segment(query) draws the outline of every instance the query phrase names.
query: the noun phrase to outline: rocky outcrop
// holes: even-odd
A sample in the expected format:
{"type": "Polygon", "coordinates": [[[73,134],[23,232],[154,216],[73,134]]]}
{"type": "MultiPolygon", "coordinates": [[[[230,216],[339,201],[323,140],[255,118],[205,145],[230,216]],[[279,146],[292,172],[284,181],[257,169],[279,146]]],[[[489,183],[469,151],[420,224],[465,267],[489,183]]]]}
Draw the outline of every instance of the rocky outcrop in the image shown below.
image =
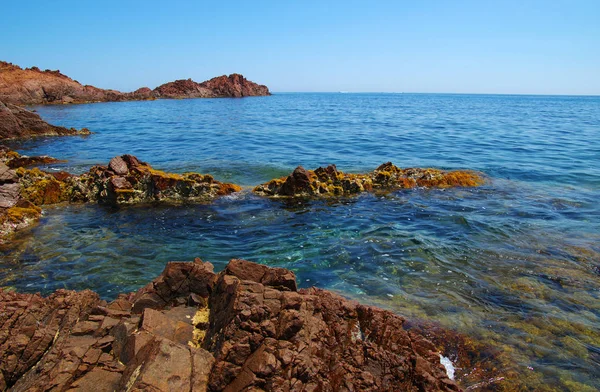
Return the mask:
{"type": "Polygon", "coordinates": [[[470,187],[482,185],[484,181],[480,174],[470,171],[444,171],[428,168],[413,168],[401,169],[389,162],[381,165],[372,172],[365,174],[350,174],[339,171],[335,165],[320,167],[314,171],[305,169],[301,166],[297,167],[291,175],[270,181],[255,188],[254,192],[261,195],[276,197],[325,197],[354,195],[363,192],[389,191],[419,187],[436,188],[461,187],[470,187]]]}
{"type": "Polygon", "coordinates": [[[269,89],[264,85],[259,85],[246,79],[241,74],[232,74],[228,76],[225,75],[217,77],[201,83],[201,86],[213,92],[216,97],[235,97],[258,96],[266,96],[270,95],[269,89]]]}
{"type": "Polygon", "coordinates": [[[236,74],[232,74],[228,76],[225,75],[211,79],[202,83],[198,83],[190,79],[184,80],[179,80],[161,85],[154,90],[156,98],[216,98],[229,97],[264,96],[270,95],[268,88],[263,85],[259,85],[246,79],[242,75],[236,74]]]}
{"type": "Polygon", "coordinates": [[[27,105],[57,103],[76,103],[110,101],[142,100],[154,98],[149,89],[140,89],[132,93],[124,93],[114,90],[107,90],[82,84],[57,71],[46,70],[42,71],[36,67],[24,69],[10,63],[0,61],[0,101],[20,105],[27,105]]]}
{"type": "Polygon", "coordinates": [[[113,158],[107,166],[94,166],[88,172],[78,176],[63,172],[47,173],[36,168],[30,169],[20,168],[16,171],[21,187],[21,197],[37,205],[43,205],[64,202],[97,202],[102,204],[121,205],[155,202],[205,202],[241,190],[239,186],[214,180],[213,176],[196,173],[186,173],[182,174],[168,173],[155,169],[131,155],[124,155],[113,158]]]}
{"type": "Polygon", "coordinates": [[[215,97],[212,91],[204,87],[200,84],[190,79],[178,80],[166,83],[155,88],[154,93],[158,98],[171,98],[175,99],[192,98],[211,98],[215,97]]]}
{"type": "Polygon", "coordinates": [[[23,138],[41,136],[85,135],[90,134],[89,130],[85,128],[79,130],[52,125],[42,120],[40,116],[35,113],[15,105],[8,103],[6,104],[0,101],[0,140],[5,139],[23,138]]]}
{"type": "Polygon", "coordinates": [[[46,298],[37,295],[0,292],[0,390],[23,391],[61,390],[104,391],[146,390],[157,391],[186,390],[205,391],[459,391],[459,386],[448,377],[435,347],[419,332],[405,330],[403,318],[381,309],[361,305],[329,292],[314,288],[297,291],[294,273],[287,270],[268,267],[242,260],[232,260],[223,272],[215,275],[212,265],[197,259],[193,262],[171,262],[157,279],[134,294],[122,295],[109,304],[88,291],[78,293],[62,290],[46,298]]]}
{"type": "Polygon", "coordinates": [[[174,174],[160,171],[130,155],[119,156],[112,159],[107,166],[94,166],[88,172],[78,176],[65,172],[47,173],[35,167],[29,170],[25,166],[57,162],[58,160],[47,156],[37,157],[22,156],[15,152],[0,146],[0,242],[14,232],[30,226],[41,216],[40,206],[66,202],[74,203],[91,202],[115,206],[159,202],[177,203],[184,202],[208,202],[218,197],[227,195],[242,190],[238,185],[216,181],[212,176],[195,173],[174,174]]]}
{"type": "Polygon", "coordinates": [[[58,104],[117,101],[148,100],[159,98],[188,98],[211,97],[238,97],[264,95],[270,95],[268,88],[249,81],[239,74],[219,77],[200,83],[190,80],[179,80],[162,85],[153,90],[146,87],[141,88],[133,92],[128,93],[81,84],[58,71],[42,70],[36,67],[23,69],[10,63],[0,61],[0,100],[8,104],[24,105],[47,104],[58,104]]]}

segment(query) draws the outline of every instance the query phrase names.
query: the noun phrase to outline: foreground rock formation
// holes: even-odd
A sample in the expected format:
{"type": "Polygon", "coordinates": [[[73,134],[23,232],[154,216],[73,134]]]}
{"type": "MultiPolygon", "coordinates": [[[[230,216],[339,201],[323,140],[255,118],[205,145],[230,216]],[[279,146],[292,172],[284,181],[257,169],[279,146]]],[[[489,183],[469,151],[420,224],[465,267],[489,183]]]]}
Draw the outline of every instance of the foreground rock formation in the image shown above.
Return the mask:
{"type": "Polygon", "coordinates": [[[114,206],[158,202],[205,202],[242,190],[239,186],[214,180],[213,176],[196,173],[177,174],[160,171],[130,155],[119,156],[112,159],[107,166],[94,166],[88,172],[78,176],[63,172],[47,173],[37,168],[27,169],[27,165],[56,162],[52,157],[25,157],[5,148],[0,150],[0,241],[12,233],[31,225],[41,214],[40,206],[65,202],[75,203],[92,202],[114,206]]]}
{"type": "Polygon", "coordinates": [[[268,267],[241,260],[232,260],[222,273],[214,274],[212,265],[197,259],[192,263],[170,262],[158,278],[134,294],[122,295],[109,304],[90,291],[76,292],[60,290],[48,297],[0,291],[0,390],[23,391],[68,390],[93,391],[175,391],[457,391],[461,389],[447,375],[437,350],[422,334],[404,329],[405,319],[386,311],[358,304],[326,291],[314,288],[297,290],[294,274],[287,270],[268,267]]]}
{"type": "Polygon", "coordinates": [[[471,171],[443,171],[435,169],[408,168],[403,170],[389,162],[381,165],[372,172],[365,174],[349,174],[338,171],[335,165],[330,165],[325,168],[321,167],[313,171],[305,169],[301,166],[297,167],[292,174],[287,177],[272,180],[255,188],[254,192],[261,195],[270,196],[297,197],[316,197],[346,196],[366,192],[389,191],[419,187],[435,188],[460,187],[470,187],[482,185],[484,181],[480,175],[471,171]]]}
{"type": "Polygon", "coordinates": [[[103,102],[141,100],[149,100],[159,98],[233,97],[265,95],[270,95],[268,88],[246,80],[243,76],[236,74],[218,77],[202,83],[197,83],[190,80],[181,80],[165,84],[153,90],[143,87],[133,92],[125,93],[119,91],[102,89],[88,85],[84,85],[57,71],[46,70],[42,71],[36,67],[23,69],[10,63],[0,61],[0,100],[8,104],[25,105],[69,103],[103,102]]]}
{"type": "Polygon", "coordinates": [[[0,140],[7,139],[24,138],[40,136],[86,135],[91,133],[88,129],[77,130],[73,128],[68,128],[51,125],[41,119],[40,115],[15,105],[8,103],[6,104],[0,101],[0,140]]]}

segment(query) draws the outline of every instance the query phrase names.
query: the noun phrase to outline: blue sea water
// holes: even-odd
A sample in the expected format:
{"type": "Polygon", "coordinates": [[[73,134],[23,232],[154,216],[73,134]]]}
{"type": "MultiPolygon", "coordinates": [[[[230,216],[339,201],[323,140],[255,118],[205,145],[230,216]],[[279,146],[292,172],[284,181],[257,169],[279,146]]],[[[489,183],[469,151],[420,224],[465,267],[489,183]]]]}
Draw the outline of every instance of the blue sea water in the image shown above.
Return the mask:
{"type": "Polygon", "coordinates": [[[287,94],[241,99],[193,99],[35,107],[39,114],[50,123],[78,128],[87,127],[94,133],[87,137],[44,138],[12,143],[11,147],[27,155],[51,155],[68,161],[45,169],[84,173],[92,164],[106,164],[113,156],[130,153],[162,170],[175,172],[196,171],[245,186],[244,191],[209,204],[174,206],[146,206],[112,209],[90,204],[48,207],[39,225],[3,247],[0,262],[0,286],[10,286],[22,291],[49,293],[57,288],[94,289],[107,299],[138,288],[160,273],[167,261],[200,258],[212,261],[218,271],[233,257],[294,269],[301,285],[327,288],[361,301],[381,306],[410,318],[433,320],[486,342],[506,353],[505,372],[517,371],[530,390],[594,390],[600,388],[600,174],[600,97],[416,94],[287,94]],[[251,194],[252,186],[290,173],[298,164],[310,169],[334,163],[344,172],[366,172],[389,160],[401,167],[428,167],[479,170],[488,178],[485,186],[470,189],[404,190],[385,195],[368,194],[337,200],[268,200],[251,194]]]}

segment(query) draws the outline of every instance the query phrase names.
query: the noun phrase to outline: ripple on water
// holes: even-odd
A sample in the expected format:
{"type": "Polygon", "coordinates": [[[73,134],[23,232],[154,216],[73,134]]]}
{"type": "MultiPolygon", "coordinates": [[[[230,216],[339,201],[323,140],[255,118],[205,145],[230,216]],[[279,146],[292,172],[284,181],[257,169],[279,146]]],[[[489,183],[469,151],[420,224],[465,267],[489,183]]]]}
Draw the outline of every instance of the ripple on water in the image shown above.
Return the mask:
{"type": "MultiPolygon", "coordinates": [[[[114,210],[96,206],[64,206],[47,208],[40,225],[0,249],[0,284],[29,292],[92,288],[106,298],[137,289],[162,271],[167,260],[190,260],[197,256],[213,262],[220,271],[231,257],[240,257],[270,265],[294,269],[301,287],[318,286],[413,317],[432,320],[493,346],[500,354],[498,368],[533,390],[597,390],[600,353],[600,207],[597,201],[600,194],[600,105],[597,97],[561,97],[375,94],[279,94],[271,97],[235,100],[167,100],[36,108],[46,120],[60,125],[91,128],[91,137],[46,138],[10,143],[17,151],[33,155],[49,154],[69,161],[46,168],[80,173],[119,154],[130,153],[160,169],[178,172],[194,171],[213,174],[217,179],[246,185],[245,191],[209,205],[143,206],[114,210]],[[487,185],[476,189],[408,190],[385,195],[368,194],[342,200],[301,201],[267,200],[251,195],[250,186],[289,174],[298,164],[310,169],[333,163],[344,172],[368,172],[387,160],[403,167],[469,168],[482,171],[490,178],[487,185]]],[[[457,352],[443,354],[455,361],[457,352]]]]}

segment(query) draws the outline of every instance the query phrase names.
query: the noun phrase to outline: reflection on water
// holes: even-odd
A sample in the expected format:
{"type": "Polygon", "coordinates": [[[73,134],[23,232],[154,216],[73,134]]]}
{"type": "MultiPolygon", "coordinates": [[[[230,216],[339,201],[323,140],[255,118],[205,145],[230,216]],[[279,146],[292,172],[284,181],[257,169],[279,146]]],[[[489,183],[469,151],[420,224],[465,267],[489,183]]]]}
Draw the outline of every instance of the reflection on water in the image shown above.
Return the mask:
{"type": "MultiPolygon", "coordinates": [[[[233,100],[185,100],[42,107],[37,109],[46,120],[62,125],[89,128],[96,133],[86,138],[39,139],[11,144],[20,152],[69,159],[48,169],[81,172],[118,154],[133,153],[159,169],[178,172],[197,171],[248,186],[244,192],[207,205],[141,206],[113,210],[96,206],[58,206],[47,209],[39,225],[0,249],[0,285],[24,291],[48,293],[59,288],[96,290],[105,298],[135,290],[160,273],[168,260],[192,260],[195,256],[214,263],[218,271],[234,256],[296,271],[300,285],[327,288],[364,302],[382,306],[412,319],[432,321],[493,347],[490,357],[509,381],[494,383],[508,389],[592,391],[600,390],[600,169],[600,97],[563,97],[373,94],[284,94],[264,98],[233,100]],[[481,170],[491,179],[487,185],[476,189],[408,190],[386,195],[366,195],[334,201],[289,201],[261,199],[251,194],[248,187],[288,173],[299,163],[309,168],[335,163],[341,171],[368,171],[389,160],[402,167],[413,166],[481,170]]],[[[476,389],[477,381],[457,368],[466,385],[476,389]]],[[[455,362],[459,354],[450,350],[443,354],[455,362]]]]}

